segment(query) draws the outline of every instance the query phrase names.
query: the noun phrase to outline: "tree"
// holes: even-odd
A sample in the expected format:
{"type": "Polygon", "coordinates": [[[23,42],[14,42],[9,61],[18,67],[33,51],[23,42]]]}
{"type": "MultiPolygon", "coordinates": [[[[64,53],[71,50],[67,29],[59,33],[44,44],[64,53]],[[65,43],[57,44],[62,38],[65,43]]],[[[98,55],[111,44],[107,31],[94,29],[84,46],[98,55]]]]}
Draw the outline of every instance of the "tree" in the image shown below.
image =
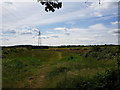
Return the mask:
{"type": "MultiPolygon", "coordinates": [[[[59,2],[59,0],[36,0],[39,2],[43,5],[45,5],[45,10],[46,12],[50,11],[54,12],[56,8],[57,9],[63,8],[62,7],[62,2],[59,2]]],[[[87,3],[89,1],[87,0],[84,2],[87,3]]],[[[99,0],[99,5],[101,2],[101,0],[99,0]]]]}
{"type": "Polygon", "coordinates": [[[50,11],[54,12],[56,8],[57,9],[60,9],[62,6],[62,2],[58,2],[58,0],[36,0],[39,2],[43,5],[45,5],[45,10],[46,12],[50,11]]]}

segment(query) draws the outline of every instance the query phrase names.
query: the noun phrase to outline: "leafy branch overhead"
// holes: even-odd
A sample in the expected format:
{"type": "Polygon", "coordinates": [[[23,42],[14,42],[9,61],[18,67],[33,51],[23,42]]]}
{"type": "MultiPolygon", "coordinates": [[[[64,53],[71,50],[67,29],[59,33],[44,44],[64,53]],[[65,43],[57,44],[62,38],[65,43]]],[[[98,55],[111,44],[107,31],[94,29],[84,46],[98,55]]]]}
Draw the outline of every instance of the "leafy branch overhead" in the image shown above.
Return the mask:
{"type": "MultiPolygon", "coordinates": [[[[39,2],[43,5],[45,5],[45,11],[47,12],[52,11],[53,12],[57,9],[63,8],[62,7],[62,2],[59,2],[59,0],[37,0],[37,2],[39,2]]],[[[99,4],[101,4],[101,0],[97,0],[99,1],[99,4]]],[[[90,0],[86,0],[85,3],[86,3],[90,0]]]]}
{"type": "Polygon", "coordinates": [[[57,9],[60,9],[62,6],[62,2],[58,2],[58,0],[36,0],[39,2],[43,5],[45,5],[45,10],[46,12],[50,11],[54,12],[56,8],[57,9]]]}

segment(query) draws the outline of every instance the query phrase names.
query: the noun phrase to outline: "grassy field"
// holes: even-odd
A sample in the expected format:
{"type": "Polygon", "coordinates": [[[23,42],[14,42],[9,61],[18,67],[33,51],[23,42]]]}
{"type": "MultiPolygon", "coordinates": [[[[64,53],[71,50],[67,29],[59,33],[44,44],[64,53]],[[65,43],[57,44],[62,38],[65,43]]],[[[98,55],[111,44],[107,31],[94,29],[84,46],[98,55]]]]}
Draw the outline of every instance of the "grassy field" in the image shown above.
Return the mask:
{"type": "MultiPolygon", "coordinates": [[[[66,48],[59,48],[39,49],[31,49],[31,50],[24,48],[7,48],[3,49],[2,69],[3,69],[2,73],[3,77],[3,88],[78,88],[76,87],[81,88],[81,87],[85,90],[85,86],[80,86],[82,85],[86,85],[82,82],[91,82],[92,87],[95,87],[92,82],[97,81],[96,78],[106,75],[106,71],[118,68],[117,64],[118,52],[118,47],[116,46],[107,46],[97,47],[93,46],[95,47],[66,48]]],[[[93,89],[88,89],[91,90],[93,89]]]]}

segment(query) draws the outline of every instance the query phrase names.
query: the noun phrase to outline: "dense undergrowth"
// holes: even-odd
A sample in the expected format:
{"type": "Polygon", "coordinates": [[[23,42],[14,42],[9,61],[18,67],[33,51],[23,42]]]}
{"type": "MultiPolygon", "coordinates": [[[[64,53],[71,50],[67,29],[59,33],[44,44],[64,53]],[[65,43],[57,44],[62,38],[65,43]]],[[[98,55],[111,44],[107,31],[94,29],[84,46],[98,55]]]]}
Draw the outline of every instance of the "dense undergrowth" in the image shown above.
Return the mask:
{"type": "Polygon", "coordinates": [[[118,70],[108,70],[102,73],[100,73],[92,77],[86,77],[82,78],[84,77],[80,77],[76,76],[78,77],[67,78],[60,81],[56,83],[56,87],[59,88],[80,88],[80,90],[119,90],[120,88],[120,75],[119,77],[120,71],[118,70]]]}
{"type": "Polygon", "coordinates": [[[87,52],[81,54],[85,57],[90,57],[94,58],[98,60],[104,60],[102,59],[106,60],[104,59],[108,60],[113,59],[117,59],[119,55],[120,52],[119,47],[115,46],[117,47],[111,46],[102,46],[104,47],[98,46],[92,46],[94,47],[90,47],[92,48],[87,52]]]}

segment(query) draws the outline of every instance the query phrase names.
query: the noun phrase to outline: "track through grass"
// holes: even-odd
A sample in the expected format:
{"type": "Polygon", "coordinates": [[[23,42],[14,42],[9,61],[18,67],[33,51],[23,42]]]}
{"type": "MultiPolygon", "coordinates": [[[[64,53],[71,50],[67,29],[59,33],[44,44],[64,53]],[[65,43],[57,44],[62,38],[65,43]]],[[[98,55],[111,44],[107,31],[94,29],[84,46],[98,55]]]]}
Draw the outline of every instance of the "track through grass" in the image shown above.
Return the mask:
{"type": "MultiPolygon", "coordinates": [[[[32,49],[33,50],[21,49],[17,48],[15,49],[7,49],[3,50],[3,61],[2,59],[3,65],[3,88],[52,88],[58,87],[57,86],[58,83],[63,81],[68,80],[71,78],[81,77],[85,78],[92,77],[98,73],[103,72],[112,68],[116,68],[117,60],[115,59],[105,59],[97,60],[96,58],[89,56],[91,57],[86,57],[87,53],[89,53],[88,50],[81,49],[77,48],[76,50],[75,48],[69,49],[71,48],[64,49],[60,49],[54,48],[46,49],[40,50],[42,49],[36,49],[38,50],[32,49]]],[[[93,52],[89,54],[92,55],[93,55],[94,52],[93,52]]]]}

